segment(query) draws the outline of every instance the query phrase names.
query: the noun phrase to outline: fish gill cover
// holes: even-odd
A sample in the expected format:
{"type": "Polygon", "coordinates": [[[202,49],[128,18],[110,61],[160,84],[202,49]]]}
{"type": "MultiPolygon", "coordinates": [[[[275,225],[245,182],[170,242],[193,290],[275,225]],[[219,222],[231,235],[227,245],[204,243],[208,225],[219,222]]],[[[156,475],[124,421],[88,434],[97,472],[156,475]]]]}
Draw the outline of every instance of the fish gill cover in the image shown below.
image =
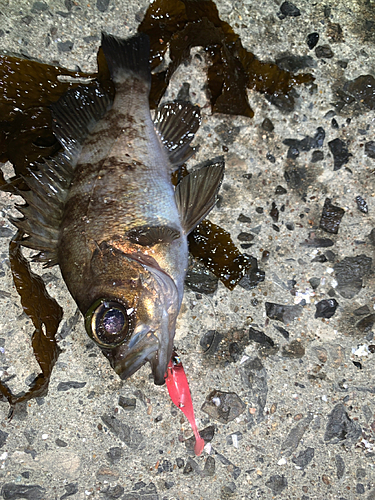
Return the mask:
{"type": "MultiPolygon", "coordinates": [[[[292,90],[295,85],[313,82],[313,77],[309,74],[295,75],[279,68],[276,64],[262,62],[243,47],[240,39],[228,23],[220,20],[214,1],[208,0],[198,2],[191,0],[157,0],[150,5],[138,30],[149,35],[151,44],[151,66],[154,71],[150,96],[150,107],[155,108],[160,101],[174,72],[189,56],[191,47],[202,45],[212,60],[207,72],[209,96],[213,112],[252,117],[254,113],[248,102],[246,89],[254,89],[262,93],[274,104],[287,111],[293,109],[294,101],[292,90]],[[157,71],[168,49],[171,61],[165,70],[157,71]]],[[[16,175],[6,181],[0,169],[0,189],[13,193],[28,189],[22,177],[29,175],[28,168],[44,158],[53,157],[61,147],[52,132],[50,105],[55,102],[70,89],[87,79],[89,85],[113,97],[114,90],[103,53],[99,48],[97,59],[98,63],[98,73],[92,74],[70,71],[63,68],[28,59],[22,59],[6,53],[0,54],[0,162],[11,161],[16,175]]],[[[40,277],[31,272],[29,264],[22,254],[18,242],[12,240],[10,247],[10,259],[15,284],[25,311],[32,320],[35,327],[32,343],[35,355],[42,371],[28,392],[15,396],[4,383],[0,383],[0,391],[13,407],[17,403],[44,394],[47,390],[51,373],[59,353],[55,337],[62,315],[61,307],[48,294],[40,277]]],[[[238,251],[227,232],[204,220],[189,237],[191,253],[205,264],[229,289],[233,289],[251,267],[254,260],[249,259],[238,251]]]]}

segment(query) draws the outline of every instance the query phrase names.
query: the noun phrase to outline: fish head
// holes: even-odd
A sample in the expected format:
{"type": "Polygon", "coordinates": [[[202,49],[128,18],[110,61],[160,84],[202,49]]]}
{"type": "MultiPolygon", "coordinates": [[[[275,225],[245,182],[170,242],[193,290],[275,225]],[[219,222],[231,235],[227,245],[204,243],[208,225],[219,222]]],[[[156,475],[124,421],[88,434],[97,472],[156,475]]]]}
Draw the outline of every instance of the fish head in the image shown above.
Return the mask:
{"type": "Polygon", "coordinates": [[[172,278],[161,269],[154,258],[140,252],[126,253],[104,241],[94,252],[91,260],[89,273],[90,285],[77,303],[82,305],[81,309],[84,314],[86,330],[89,336],[96,342],[110,362],[112,367],[122,379],[128,378],[148,361],[151,365],[155,384],[163,385],[168,363],[172,355],[176,321],[180,305],[176,286],[172,278]]]}

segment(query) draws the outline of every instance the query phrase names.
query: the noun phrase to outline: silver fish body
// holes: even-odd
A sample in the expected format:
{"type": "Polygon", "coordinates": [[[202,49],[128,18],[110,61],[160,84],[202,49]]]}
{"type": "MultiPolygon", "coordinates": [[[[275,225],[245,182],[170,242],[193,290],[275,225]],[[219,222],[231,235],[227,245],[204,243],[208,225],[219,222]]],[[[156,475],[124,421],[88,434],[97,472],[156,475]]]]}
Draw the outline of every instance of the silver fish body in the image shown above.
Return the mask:
{"type": "Polygon", "coordinates": [[[160,107],[153,122],[150,113],[148,99],[150,89],[149,42],[147,36],[139,35],[125,41],[109,35],[103,35],[102,46],[115,86],[115,96],[113,104],[106,95],[93,88],[72,90],[53,107],[54,130],[64,149],[57,157],[38,166],[37,172],[30,171],[29,191],[24,196],[27,206],[20,208],[25,218],[13,222],[28,234],[23,244],[40,251],[38,258],[48,265],[59,264],[68,289],[85,317],[86,330],[101,349],[121,378],[128,378],[147,361],[151,363],[155,384],[162,384],[173,347],[176,321],[180,309],[188,260],[187,235],[215,204],[224,169],[222,162],[213,162],[185,177],[175,190],[171,182],[171,172],[193,154],[190,143],[199,125],[199,108],[188,103],[168,103],[160,107]]]}

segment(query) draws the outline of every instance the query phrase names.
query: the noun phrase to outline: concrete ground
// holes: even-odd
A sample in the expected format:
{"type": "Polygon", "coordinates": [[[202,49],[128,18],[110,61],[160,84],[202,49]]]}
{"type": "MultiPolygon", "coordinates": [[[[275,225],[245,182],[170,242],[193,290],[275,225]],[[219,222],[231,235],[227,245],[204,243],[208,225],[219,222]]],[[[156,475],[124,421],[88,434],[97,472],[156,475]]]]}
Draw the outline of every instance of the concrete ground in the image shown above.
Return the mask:
{"type": "MultiPolygon", "coordinates": [[[[32,268],[43,276],[49,291],[65,310],[60,337],[61,354],[53,372],[48,395],[17,409],[11,422],[7,420],[8,404],[0,404],[0,485],[3,499],[134,499],[141,500],[224,499],[375,499],[375,457],[374,298],[375,200],[374,180],[375,158],[375,64],[374,53],[375,5],[372,1],[294,2],[300,15],[286,2],[217,1],[220,16],[240,35],[243,45],[263,61],[274,61],[285,56],[307,56],[304,71],[314,74],[316,87],[298,86],[295,109],[287,114],[268,102],[262,94],[248,91],[255,118],[211,114],[205,89],[207,60],[202,48],[195,49],[189,65],[179,67],[167,92],[167,99],[174,99],[184,82],[189,83],[192,99],[202,107],[203,120],[195,142],[201,147],[190,165],[224,154],[226,171],[219,204],[208,218],[228,231],[238,247],[252,240],[245,252],[257,258],[266,280],[251,289],[238,286],[231,292],[220,283],[213,295],[186,289],[175,340],[189,380],[198,425],[209,441],[200,457],[193,456],[188,438],[193,435],[185,417],[172,403],[165,387],[155,387],[149,377],[150,369],[146,365],[129,380],[122,382],[87,336],[81,319],[57,268],[45,270],[36,265],[32,268]],[[320,37],[315,48],[309,49],[305,38],[316,31],[320,37]],[[338,228],[337,234],[323,230],[327,219],[338,228]],[[371,75],[365,80],[345,85],[362,75],[371,75]]],[[[0,48],[74,69],[94,71],[101,30],[125,37],[135,32],[149,3],[144,0],[51,1],[43,2],[0,0],[0,48]]],[[[23,390],[39,371],[30,346],[31,322],[23,312],[9,269],[8,246],[13,227],[6,217],[14,212],[15,197],[1,193],[0,370],[14,392],[23,390]]],[[[3,171],[12,173],[8,164],[3,171]]]]}

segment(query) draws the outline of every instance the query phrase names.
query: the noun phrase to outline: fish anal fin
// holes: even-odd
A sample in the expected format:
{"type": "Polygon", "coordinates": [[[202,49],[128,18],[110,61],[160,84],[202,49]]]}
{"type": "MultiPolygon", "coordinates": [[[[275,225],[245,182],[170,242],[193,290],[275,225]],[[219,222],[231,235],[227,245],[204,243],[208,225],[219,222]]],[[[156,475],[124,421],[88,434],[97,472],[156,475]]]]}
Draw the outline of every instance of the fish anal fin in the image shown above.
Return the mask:
{"type": "Polygon", "coordinates": [[[176,239],[180,237],[180,233],[178,230],[168,226],[142,226],[129,230],[126,234],[126,238],[133,243],[138,245],[151,247],[157,244],[163,243],[167,244],[172,242],[176,239]]]}
{"type": "Polygon", "coordinates": [[[177,207],[179,211],[181,222],[185,234],[189,234],[204,217],[209,213],[216,203],[218,193],[224,174],[224,160],[222,156],[205,163],[205,165],[186,176],[182,180],[177,186],[175,192],[175,196],[177,207]]]}
{"type": "Polygon", "coordinates": [[[200,108],[188,102],[180,101],[175,101],[166,103],[159,107],[155,115],[154,122],[155,128],[163,144],[167,151],[168,157],[173,167],[176,168],[187,161],[194,153],[195,149],[190,146],[195,134],[199,127],[201,119],[200,116],[200,108]]]}

